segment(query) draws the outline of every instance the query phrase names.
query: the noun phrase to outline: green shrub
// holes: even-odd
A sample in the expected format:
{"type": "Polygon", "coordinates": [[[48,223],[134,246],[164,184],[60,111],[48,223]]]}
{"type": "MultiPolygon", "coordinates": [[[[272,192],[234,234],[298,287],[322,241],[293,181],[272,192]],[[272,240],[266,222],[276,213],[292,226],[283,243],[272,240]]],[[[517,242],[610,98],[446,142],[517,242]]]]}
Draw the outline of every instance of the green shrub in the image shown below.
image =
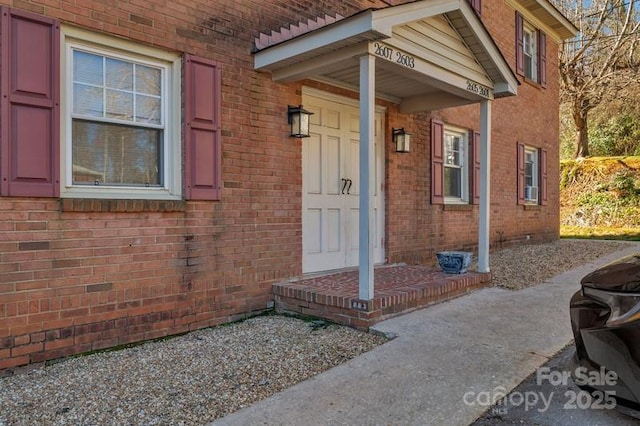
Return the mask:
{"type": "Polygon", "coordinates": [[[612,204],[616,204],[617,202],[615,195],[609,192],[599,192],[592,192],[584,193],[578,196],[577,202],[579,207],[591,207],[593,208],[610,206],[612,204]]]}
{"type": "Polygon", "coordinates": [[[636,187],[636,176],[631,170],[627,169],[623,169],[615,174],[612,181],[611,187],[618,192],[619,197],[622,199],[628,199],[628,201],[637,201],[635,200],[638,196],[638,190],[636,187]]]}
{"type": "Polygon", "coordinates": [[[560,174],[561,198],[564,203],[561,207],[561,224],[567,226],[589,227],[593,226],[616,227],[640,227],[640,170],[636,170],[638,166],[638,159],[629,157],[625,158],[592,158],[583,160],[567,161],[562,161],[560,174]]]}
{"type": "Polygon", "coordinates": [[[615,116],[605,122],[599,123],[593,122],[589,130],[589,140],[590,154],[596,156],[631,156],[640,155],[640,117],[628,113],[615,116]]]}

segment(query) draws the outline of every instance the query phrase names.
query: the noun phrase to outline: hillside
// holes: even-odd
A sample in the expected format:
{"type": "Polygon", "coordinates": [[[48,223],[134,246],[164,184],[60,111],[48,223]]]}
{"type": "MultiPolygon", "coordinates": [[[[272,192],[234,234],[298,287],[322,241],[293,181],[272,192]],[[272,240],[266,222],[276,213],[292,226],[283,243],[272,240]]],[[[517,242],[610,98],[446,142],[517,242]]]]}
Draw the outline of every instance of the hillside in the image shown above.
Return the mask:
{"type": "Polygon", "coordinates": [[[561,162],[560,169],[560,217],[562,226],[577,227],[640,228],[640,156],[632,157],[598,157],[576,160],[566,160],[561,162]]]}

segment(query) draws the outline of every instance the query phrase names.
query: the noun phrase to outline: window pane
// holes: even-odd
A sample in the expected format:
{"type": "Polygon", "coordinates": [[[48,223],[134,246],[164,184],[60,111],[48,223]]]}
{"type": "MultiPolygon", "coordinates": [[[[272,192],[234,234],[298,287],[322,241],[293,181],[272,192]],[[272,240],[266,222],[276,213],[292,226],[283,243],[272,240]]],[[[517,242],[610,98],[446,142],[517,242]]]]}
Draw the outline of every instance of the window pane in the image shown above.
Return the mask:
{"type": "Polygon", "coordinates": [[[530,55],[531,53],[531,43],[530,45],[531,40],[531,36],[529,32],[524,30],[523,35],[523,43],[524,53],[530,55]]]}
{"type": "Polygon", "coordinates": [[[445,164],[461,166],[461,138],[456,136],[449,135],[445,135],[445,164]]]}
{"type": "Polygon", "coordinates": [[[163,125],[162,69],[135,63],[135,62],[78,51],[74,51],[74,74],[73,97],[74,101],[73,114],[129,121],[144,124],[163,125]]]}
{"type": "Polygon", "coordinates": [[[532,61],[530,56],[525,55],[524,58],[524,66],[525,76],[529,78],[532,78],[532,61]]]}
{"type": "Polygon", "coordinates": [[[444,188],[445,196],[450,197],[462,198],[461,189],[461,169],[457,168],[449,167],[444,167],[444,188]]]}
{"type": "Polygon", "coordinates": [[[103,59],[101,56],[79,51],[73,51],[73,77],[74,81],[102,86],[103,84],[103,59]]]}
{"type": "Polygon", "coordinates": [[[452,137],[452,146],[453,150],[458,151],[460,150],[460,138],[458,137],[452,137]]]}
{"type": "Polygon", "coordinates": [[[99,87],[88,86],[76,83],[74,86],[74,105],[73,109],[75,114],[79,114],[100,117],[102,117],[104,112],[103,99],[103,89],[99,87]]]}
{"type": "Polygon", "coordinates": [[[146,94],[160,96],[161,94],[161,70],[141,65],[136,65],[136,92],[146,94]]]}
{"type": "Polygon", "coordinates": [[[527,26],[524,30],[523,34],[524,60],[524,70],[525,76],[535,81],[537,78],[537,42],[536,31],[534,28],[527,26]]]}
{"type": "Polygon", "coordinates": [[[452,153],[453,150],[451,137],[447,136],[445,136],[445,144],[444,148],[445,152],[445,164],[453,165],[455,164],[452,153]]]}
{"type": "Polygon", "coordinates": [[[531,151],[527,150],[525,154],[525,186],[537,186],[536,178],[536,156],[535,151],[531,151]]]}
{"type": "Polygon", "coordinates": [[[131,93],[107,89],[106,94],[106,117],[132,121],[133,119],[133,94],[131,93]]]}
{"type": "Polygon", "coordinates": [[[162,130],[141,128],[113,124],[74,120],[73,125],[72,168],[73,184],[147,186],[158,186],[162,184],[161,175],[162,130]]]}
{"type": "Polygon", "coordinates": [[[133,83],[133,64],[128,62],[111,58],[106,58],[106,87],[130,91],[134,90],[133,83]]]}
{"type": "Polygon", "coordinates": [[[141,95],[136,95],[136,121],[139,122],[144,123],[161,124],[161,102],[160,98],[141,95]]]}

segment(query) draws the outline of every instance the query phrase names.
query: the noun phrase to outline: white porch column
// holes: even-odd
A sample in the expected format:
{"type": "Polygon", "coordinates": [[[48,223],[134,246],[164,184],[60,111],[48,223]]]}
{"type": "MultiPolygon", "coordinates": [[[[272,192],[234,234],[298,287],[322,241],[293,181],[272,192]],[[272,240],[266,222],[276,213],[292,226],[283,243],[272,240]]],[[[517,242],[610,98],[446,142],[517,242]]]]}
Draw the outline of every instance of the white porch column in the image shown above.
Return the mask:
{"type": "Polygon", "coordinates": [[[480,105],[480,194],[479,217],[479,235],[478,258],[478,272],[489,272],[490,224],[490,180],[491,158],[491,100],[483,100],[480,105]]]}
{"type": "Polygon", "coordinates": [[[359,298],[365,300],[373,299],[374,292],[374,259],[373,255],[374,245],[373,237],[374,233],[373,196],[373,185],[375,181],[371,176],[375,166],[374,159],[375,151],[373,145],[374,138],[375,108],[375,56],[370,55],[360,57],[360,112],[359,171],[360,187],[359,210],[359,298]]]}

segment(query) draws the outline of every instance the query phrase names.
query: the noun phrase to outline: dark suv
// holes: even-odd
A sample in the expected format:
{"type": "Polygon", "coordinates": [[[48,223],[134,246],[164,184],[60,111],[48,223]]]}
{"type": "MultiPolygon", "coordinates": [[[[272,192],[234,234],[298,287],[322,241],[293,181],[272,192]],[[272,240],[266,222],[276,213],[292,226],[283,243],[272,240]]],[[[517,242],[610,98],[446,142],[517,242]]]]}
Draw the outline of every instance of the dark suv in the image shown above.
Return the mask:
{"type": "Polygon", "coordinates": [[[583,278],[581,282],[581,290],[574,294],[570,303],[571,324],[575,340],[576,352],[571,372],[575,383],[582,388],[591,392],[597,398],[615,399],[616,407],[629,414],[636,416],[640,406],[640,253],[621,259],[594,271],[583,278]]]}

